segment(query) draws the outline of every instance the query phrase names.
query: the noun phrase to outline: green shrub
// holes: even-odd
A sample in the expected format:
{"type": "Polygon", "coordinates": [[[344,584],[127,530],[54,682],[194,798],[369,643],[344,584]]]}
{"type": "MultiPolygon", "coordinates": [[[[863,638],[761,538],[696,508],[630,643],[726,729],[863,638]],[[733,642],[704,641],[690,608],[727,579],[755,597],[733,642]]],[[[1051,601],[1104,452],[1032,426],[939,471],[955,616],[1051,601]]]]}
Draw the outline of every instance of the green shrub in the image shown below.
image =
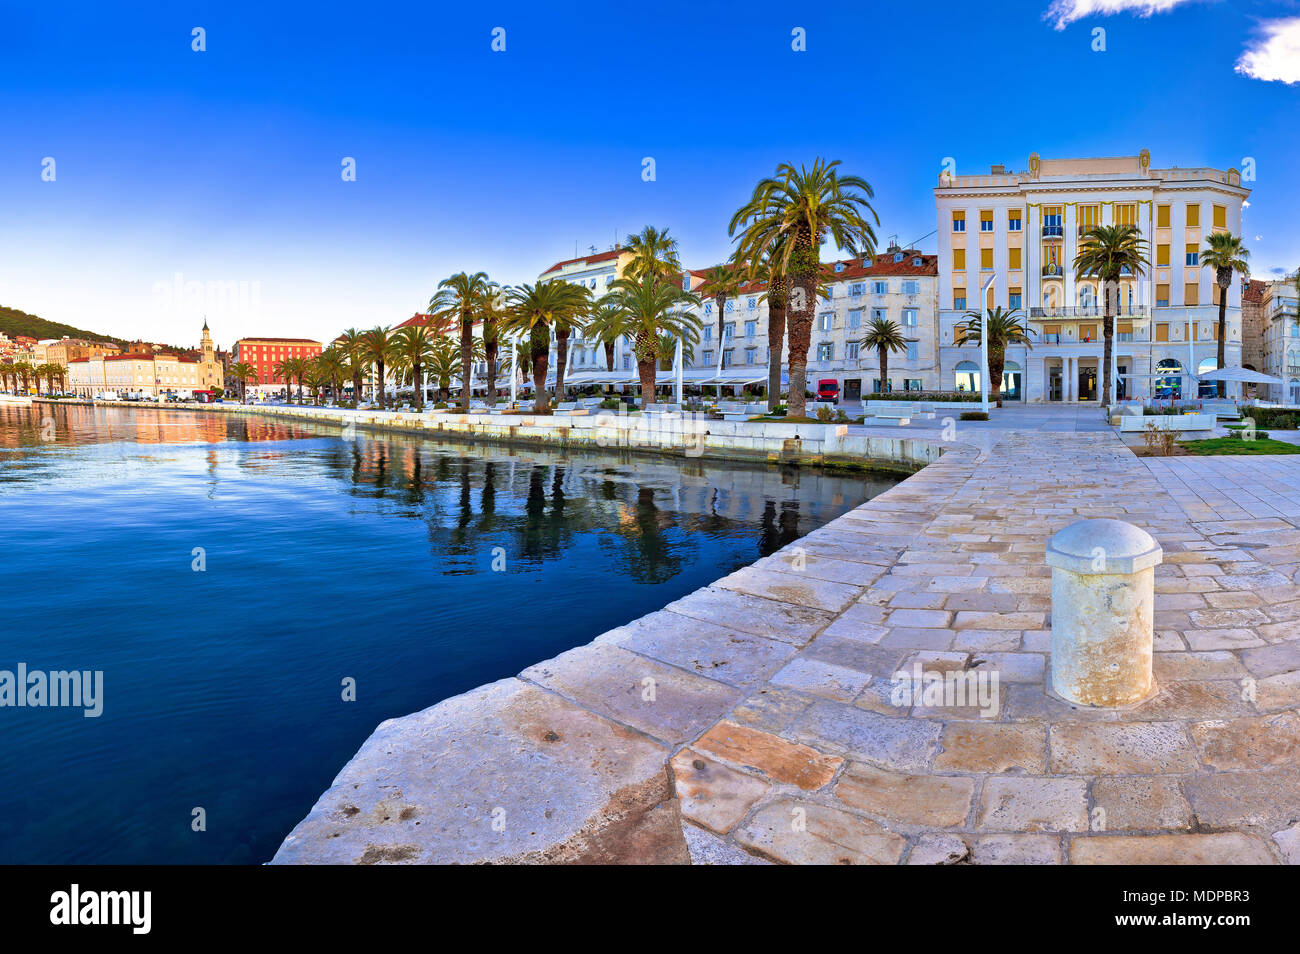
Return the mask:
{"type": "Polygon", "coordinates": [[[981,401],[980,393],[971,392],[892,391],[888,393],[869,393],[862,396],[862,400],[889,400],[913,402],[940,402],[973,403],[981,401]]]}
{"type": "Polygon", "coordinates": [[[987,413],[982,411],[965,411],[960,413],[960,419],[964,421],[988,421],[989,417],[987,413]]]}
{"type": "Polygon", "coordinates": [[[1269,427],[1281,430],[1294,430],[1300,428],[1300,412],[1286,409],[1250,408],[1243,411],[1243,415],[1253,420],[1257,427],[1269,427]]]}
{"type": "Polygon", "coordinates": [[[834,415],[830,408],[821,407],[816,410],[816,417],[819,422],[827,423],[833,419],[834,415]]]}

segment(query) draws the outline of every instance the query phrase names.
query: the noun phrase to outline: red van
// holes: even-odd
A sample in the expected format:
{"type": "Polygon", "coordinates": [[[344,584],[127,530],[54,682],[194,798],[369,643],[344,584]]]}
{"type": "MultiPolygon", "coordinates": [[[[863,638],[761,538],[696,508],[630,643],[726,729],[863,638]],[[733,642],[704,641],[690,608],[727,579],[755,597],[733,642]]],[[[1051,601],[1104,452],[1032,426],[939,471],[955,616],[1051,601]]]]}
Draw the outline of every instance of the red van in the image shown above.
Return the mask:
{"type": "Polygon", "coordinates": [[[818,401],[829,402],[834,404],[838,404],[839,394],[839,385],[837,380],[833,379],[823,379],[818,381],[818,386],[816,394],[818,401]]]}

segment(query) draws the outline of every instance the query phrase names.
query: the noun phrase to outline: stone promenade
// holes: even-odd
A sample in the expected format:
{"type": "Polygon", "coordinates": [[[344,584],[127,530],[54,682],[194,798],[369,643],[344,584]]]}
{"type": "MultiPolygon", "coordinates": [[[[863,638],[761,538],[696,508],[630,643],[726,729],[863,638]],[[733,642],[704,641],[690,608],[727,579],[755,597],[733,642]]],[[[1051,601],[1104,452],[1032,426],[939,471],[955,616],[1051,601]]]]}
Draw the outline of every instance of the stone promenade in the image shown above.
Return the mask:
{"type": "Polygon", "coordinates": [[[1050,430],[1050,422],[1019,428],[1009,415],[1005,427],[984,425],[914,476],[786,549],[634,622],[518,675],[380,726],[275,855],[277,863],[617,862],[931,864],[972,863],[1300,863],[1300,473],[1297,457],[1137,459],[1108,428],[1050,430]],[[1156,574],[1156,697],[1131,710],[1101,711],[1073,707],[1045,691],[1050,663],[1050,571],[1043,561],[1046,540],[1067,523],[1092,516],[1121,518],[1148,530],[1165,550],[1156,574]],[[924,671],[996,677],[994,704],[898,697],[892,675],[924,671]]]}

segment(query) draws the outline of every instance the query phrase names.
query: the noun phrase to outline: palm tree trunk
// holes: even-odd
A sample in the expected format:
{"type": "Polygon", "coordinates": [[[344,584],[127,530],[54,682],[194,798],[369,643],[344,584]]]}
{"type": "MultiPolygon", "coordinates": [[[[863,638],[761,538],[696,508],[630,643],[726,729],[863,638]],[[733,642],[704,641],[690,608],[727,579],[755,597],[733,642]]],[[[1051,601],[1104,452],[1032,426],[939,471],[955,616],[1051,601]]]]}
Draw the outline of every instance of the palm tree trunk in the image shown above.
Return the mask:
{"type": "Polygon", "coordinates": [[[725,305],[728,295],[717,295],[715,298],[715,304],[718,312],[717,319],[717,337],[719,349],[721,348],[723,340],[725,317],[725,305]]]}
{"type": "Polygon", "coordinates": [[[792,292],[796,293],[796,299],[788,310],[789,369],[790,375],[788,415],[797,418],[806,416],[807,359],[817,298],[817,287],[820,270],[819,250],[812,235],[805,228],[801,228],[795,238],[795,246],[790,276],[792,292]]]}
{"type": "Polygon", "coordinates": [[[472,317],[468,310],[464,310],[461,317],[461,395],[460,400],[463,412],[468,412],[471,400],[472,356],[473,345],[472,326],[472,317]]]}
{"type": "Polygon", "coordinates": [[[422,374],[422,367],[420,363],[416,362],[412,366],[413,381],[415,386],[416,406],[416,411],[422,411],[424,406],[424,394],[422,374]]]}
{"type": "Polygon", "coordinates": [[[548,409],[547,393],[545,387],[549,357],[547,350],[533,351],[531,360],[535,393],[534,407],[535,413],[545,413],[548,409]]]}
{"type": "Polygon", "coordinates": [[[557,401],[565,400],[564,387],[564,381],[567,364],[567,357],[568,343],[570,332],[567,330],[561,331],[557,329],[556,334],[556,362],[557,382],[556,395],[557,401]]]}
{"type": "Polygon", "coordinates": [[[386,409],[385,384],[385,363],[381,360],[376,362],[378,399],[379,399],[380,410],[386,409]]]}
{"type": "Polygon", "coordinates": [[[655,383],[657,375],[657,361],[648,361],[637,360],[637,367],[642,393],[642,407],[656,403],[656,396],[655,383]]]}
{"type": "Polygon", "coordinates": [[[1002,408],[1001,387],[1005,363],[1005,352],[1002,347],[994,348],[990,347],[989,362],[990,389],[996,408],[1002,408]]]}
{"type": "MultiPolygon", "coordinates": [[[[1221,370],[1225,364],[1226,312],[1227,303],[1228,287],[1221,282],[1219,284],[1220,292],[1219,311],[1217,329],[1217,363],[1221,370]]],[[[1221,380],[1217,384],[1217,396],[1221,399],[1226,398],[1226,382],[1221,380]]],[[[1231,280],[1231,272],[1229,272],[1229,285],[1231,280]]]]}
{"type": "Polygon", "coordinates": [[[1103,366],[1101,378],[1103,385],[1099,403],[1109,405],[1111,390],[1111,375],[1113,355],[1114,320],[1112,313],[1112,285],[1118,289],[1118,282],[1106,281],[1104,293],[1103,326],[1103,366]]]}
{"type": "Polygon", "coordinates": [[[489,405],[495,405],[497,393],[496,388],[496,380],[498,372],[498,364],[499,344],[494,336],[492,343],[485,345],[485,354],[487,370],[487,401],[489,405]]]}
{"type": "Polygon", "coordinates": [[[881,382],[881,395],[888,393],[888,383],[889,379],[888,372],[888,349],[883,346],[878,348],[881,382]]]}
{"type": "Polygon", "coordinates": [[[607,370],[611,372],[614,370],[615,356],[615,344],[614,340],[604,341],[603,345],[607,366],[607,370]]]}
{"type": "Polygon", "coordinates": [[[769,284],[767,334],[769,353],[767,406],[769,411],[774,411],[780,402],[782,362],[786,329],[788,300],[787,296],[788,288],[784,279],[775,279],[769,284]]]}

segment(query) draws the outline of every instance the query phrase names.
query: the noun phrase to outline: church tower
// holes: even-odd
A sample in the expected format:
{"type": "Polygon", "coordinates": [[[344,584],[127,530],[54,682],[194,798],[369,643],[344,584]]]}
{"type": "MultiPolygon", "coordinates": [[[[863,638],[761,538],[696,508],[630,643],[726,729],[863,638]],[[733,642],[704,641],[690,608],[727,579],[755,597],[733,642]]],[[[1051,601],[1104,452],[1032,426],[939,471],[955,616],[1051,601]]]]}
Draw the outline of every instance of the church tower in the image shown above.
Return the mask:
{"type": "Polygon", "coordinates": [[[205,317],[201,337],[201,352],[199,372],[200,388],[208,390],[223,384],[223,376],[221,364],[216,357],[207,322],[205,317]]]}

